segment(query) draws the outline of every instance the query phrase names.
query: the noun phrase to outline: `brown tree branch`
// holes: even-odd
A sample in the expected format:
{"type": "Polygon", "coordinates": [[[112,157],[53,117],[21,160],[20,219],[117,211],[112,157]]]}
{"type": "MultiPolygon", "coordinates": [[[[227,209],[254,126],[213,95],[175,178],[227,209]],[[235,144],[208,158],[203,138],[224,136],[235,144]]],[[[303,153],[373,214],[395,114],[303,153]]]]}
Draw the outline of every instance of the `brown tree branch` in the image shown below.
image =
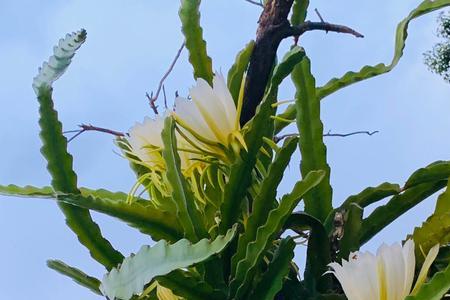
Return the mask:
{"type": "Polygon", "coordinates": [[[346,26],[333,24],[325,22],[314,22],[308,21],[296,26],[291,26],[287,18],[293,4],[293,0],[268,0],[260,17],[258,29],[257,29],[255,46],[250,59],[245,85],[243,107],[240,122],[242,126],[250,120],[254,116],[257,107],[262,100],[275,59],[277,50],[281,41],[285,38],[292,36],[298,37],[308,31],[317,30],[330,31],[351,34],[358,37],[363,37],[363,35],[352,29],[346,26]]]}
{"type": "Polygon", "coordinates": [[[295,36],[299,36],[303,34],[308,31],[319,30],[329,32],[333,32],[350,34],[356,37],[361,38],[365,37],[362,34],[347,26],[329,23],[327,22],[315,22],[307,21],[297,26],[293,26],[286,28],[283,33],[284,37],[295,36]]]}
{"type": "Polygon", "coordinates": [[[264,8],[264,6],[262,2],[259,2],[251,0],[244,0],[247,2],[253,4],[262,8],[264,8]]]}
{"type": "Polygon", "coordinates": [[[126,136],[126,134],[122,132],[116,131],[110,129],[94,126],[90,124],[83,124],[79,125],[80,129],[76,130],[72,130],[63,132],[63,134],[73,133],[77,133],[69,139],[68,138],[68,143],[70,142],[85,132],[90,131],[95,131],[105,133],[116,136],[117,137],[122,137],[126,136]]]}
{"type": "MultiPolygon", "coordinates": [[[[349,133],[342,134],[340,133],[331,133],[331,131],[329,131],[329,132],[322,135],[325,137],[347,137],[349,136],[363,134],[371,136],[377,133],[379,133],[379,131],[357,131],[349,133]]],[[[280,142],[280,141],[290,137],[297,137],[300,135],[297,133],[294,133],[290,134],[286,134],[279,136],[275,136],[272,140],[276,143],[280,142]]]]}
{"type": "Polygon", "coordinates": [[[277,49],[283,37],[280,33],[280,29],[291,27],[287,19],[294,0],[268,0],[259,19],[259,24],[256,35],[255,45],[250,60],[246,78],[243,103],[243,107],[240,122],[242,126],[249,121],[255,113],[256,108],[261,101],[272,69],[274,64],[277,49]]]}
{"type": "MultiPolygon", "coordinates": [[[[149,104],[155,114],[158,114],[158,112],[156,104],[155,104],[163,88],[164,82],[170,74],[171,73],[183,50],[185,46],[185,43],[183,42],[176,55],[173,60],[168,69],[161,79],[157,88],[155,95],[153,97],[153,91],[150,96],[147,92],[146,96],[149,101],[149,104]]],[[[165,100],[165,106],[167,109],[167,103],[165,100]]]]}

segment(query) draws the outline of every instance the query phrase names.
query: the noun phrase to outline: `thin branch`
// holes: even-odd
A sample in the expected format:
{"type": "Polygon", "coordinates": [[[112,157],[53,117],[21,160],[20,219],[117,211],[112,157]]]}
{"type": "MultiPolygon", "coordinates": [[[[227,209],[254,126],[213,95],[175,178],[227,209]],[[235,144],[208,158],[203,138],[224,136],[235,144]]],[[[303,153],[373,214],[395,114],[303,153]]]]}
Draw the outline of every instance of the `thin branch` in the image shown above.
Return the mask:
{"type": "Polygon", "coordinates": [[[315,11],[319,18],[322,23],[326,23],[325,22],[323,18],[317,8],[315,8],[315,11]]]}
{"type": "Polygon", "coordinates": [[[247,2],[253,4],[262,8],[264,8],[264,6],[262,2],[259,2],[251,0],[244,0],[247,2]]]}
{"type": "Polygon", "coordinates": [[[283,33],[284,38],[291,36],[299,36],[309,31],[318,30],[329,32],[329,31],[333,32],[349,34],[356,36],[354,37],[362,38],[365,36],[351,28],[347,26],[343,25],[334,24],[326,22],[315,22],[307,21],[297,26],[291,26],[286,28],[283,33]]]}
{"type": "Polygon", "coordinates": [[[80,129],[76,130],[72,130],[63,132],[63,134],[73,133],[77,133],[68,140],[68,144],[70,142],[79,136],[83,133],[89,131],[95,131],[105,133],[116,136],[117,137],[122,137],[126,136],[126,134],[122,132],[116,131],[110,129],[94,126],[90,124],[83,124],[79,125],[80,129]]]}
{"type": "Polygon", "coordinates": [[[358,131],[345,134],[332,134],[330,130],[328,133],[324,134],[324,136],[337,137],[346,137],[354,135],[363,134],[365,134],[371,136],[375,134],[379,133],[379,131],[358,131]]]}
{"type": "MultiPolygon", "coordinates": [[[[156,115],[157,113],[158,115],[157,107],[155,103],[159,96],[161,91],[163,88],[164,81],[165,81],[172,71],[182,52],[185,46],[185,42],[183,42],[168,69],[161,79],[159,83],[158,87],[154,96],[153,95],[153,91],[150,96],[147,92],[146,95],[147,99],[148,98],[150,106],[156,115]]],[[[165,103],[166,109],[167,107],[167,103],[165,103]]]]}
{"type": "Polygon", "coordinates": [[[164,99],[164,103],[165,109],[168,109],[167,100],[166,92],[165,90],[165,86],[163,85],[162,87],[164,99]]]}
{"type": "MultiPolygon", "coordinates": [[[[325,137],[346,137],[354,135],[364,134],[370,136],[374,135],[375,134],[380,132],[378,131],[357,131],[349,133],[343,134],[337,133],[333,134],[330,130],[329,132],[322,135],[325,137]]],[[[290,134],[286,134],[279,136],[275,136],[273,139],[274,142],[277,143],[287,138],[294,137],[299,137],[299,134],[297,133],[294,133],[290,134]]]]}
{"type": "Polygon", "coordinates": [[[149,104],[155,115],[157,115],[159,114],[158,110],[158,106],[155,104],[157,99],[157,97],[153,97],[153,91],[150,96],[147,92],[146,95],[147,100],[148,98],[149,104]]]}

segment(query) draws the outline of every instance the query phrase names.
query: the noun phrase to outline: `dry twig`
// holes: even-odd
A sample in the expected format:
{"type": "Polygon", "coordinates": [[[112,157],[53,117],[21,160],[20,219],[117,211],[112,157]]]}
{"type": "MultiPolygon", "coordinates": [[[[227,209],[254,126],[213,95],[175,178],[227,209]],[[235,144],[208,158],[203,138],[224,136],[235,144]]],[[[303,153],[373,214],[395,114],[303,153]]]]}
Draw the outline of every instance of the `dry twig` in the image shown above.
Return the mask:
{"type": "Polygon", "coordinates": [[[261,6],[259,7],[264,8],[264,6],[262,2],[262,1],[257,2],[259,1],[248,0],[244,0],[247,2],[253,4],[257,6],[261,6]]]}
{"type": "MultiPolygon", "coordinates": [[[[377,133],[379,133],[379,131],[357,131],[349,133],[342,134],[340,133],[331,133],[331,131],[326,132],[328,133],[323,134],[324,137],[346,137],[354,135],[365,134],[371,136],[377,133]]],[[[300,135],[297,133],[294,133],[290,134],[286,134],[279,136],[275,136],[272,140],[276,143],[280,142],[280,141],[290,137],[297,137],[300,135]]]]}
{"type": "Polygon", "coordinates": [[[77,130],[72,130],[63,132],[63,134],[75,133],[76,134],[69,139],[68,138],[68,143],[70,142],[79,136],[83,133],[87,131],[94,131],[101,132],[116,136],[117,137],[122,137],[126,136],[126,134],[122,132],[112,130],[105,128],[94,126],[90,124],[82,124],[78,126],[81,128],[77,130]]]}
{"type": "MultiPolygon", "coordinates": [[[[157,107],[155,103],[159,96],[161,91],[164,87],[163,85],[165,81],[172,71],[181,54],[184,47],[185,47],[185,43],[183,42],[176,55],[169,67],[167,71],[163,76],[160,81],[157,90],[153,97],[153,91],[150,96],[147,92],[146,96],[149,101],[150,106],[155,114],[159,114],[158,113],[157,107]]],[[[165,108],[167,108],[167,103],[165,99],[165,108]]]]}

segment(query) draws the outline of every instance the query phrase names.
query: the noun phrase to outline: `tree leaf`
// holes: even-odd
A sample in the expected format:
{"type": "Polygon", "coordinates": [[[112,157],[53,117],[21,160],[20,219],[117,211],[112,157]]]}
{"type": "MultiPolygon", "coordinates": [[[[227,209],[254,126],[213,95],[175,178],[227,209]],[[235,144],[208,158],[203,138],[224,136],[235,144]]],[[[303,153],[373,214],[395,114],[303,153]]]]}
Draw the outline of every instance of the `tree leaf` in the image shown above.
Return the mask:
{"type": "Polygon", "coordinates": [[[340,241],[340,249],[338,255],[339,262],[343,259],[348,260],[350,253],[359,250],[360,245],[359,238],[362,224],[363,210],[357,203],[353,203],[348,206],[344,226],[344,234],[340,241]]]}
{"type": "MultiPolygon", "coordinates": [[[[57,196],[52,187],[47,186],[43,187],[37,187],[29,185],[23,187],[12,184],[6,186],[0,185],[0,194],[7,196],[21,197],[42,198],[56,198],[57,196]]],[[[87,197],[88,196],[103,198],[107,198],[111,200],[126,201],[128,196],[125,192],[115,192],[109,191],[105,189],[99,189],[95,190],[87,188],[80,187],[79,190],[83,196],[87,197]]],[[[140,201],[138,197],[138,201],[140,201]]]]}
{"type": "Polygon", "coordinates": [[[307,15],[307,11],[309,4],[310,0],[294,0],[293,7],[292,6],[291,24],[295,26],[299,25],[305,21],[307,15]]]}
{"type": "Polygon", "coordinates": [[[442,214],[434,214],[431,216],[423,223],[421,227],[416,227],[412,235],[412,237],[416,245],[416,264],[420,266],[424,262],[424,257],[423,253],[428,253],[430,249],[438,243],[444,245],[450,242],[450,212],[442,214]]]}
{"type": "MultiPolygon", "coordinates": [[[[86,33],[83,31],[66,36],[66,38],[60,41],[58,46],[54,48],[54,55],[50,58],[49,63],[40,68],[38,76],[34,80],[33,84],[40,106],[39,110],[40,116],[39,123],[41,130],[40,134],[43,145],[40,151],[47,160],[47,168],[52,178],[52,186],[55,191],[65,193],[70,193],[74,194],[79,193],[76,175],[72,168],[72,157],[67,151],[67,141],[62,132],[62,125],[58,119],[57,113],[53,107],[52,92],[51,84],[64,72],[75,52],[84,40],[86,33]]],[[[108,269],[110,269],[122,261],[123,257],[118,251],[114,249],[106,239],[102,237],[100,229],[90,216],[89,211],[65,204],[58,204],[66,218],[66,223],[74,232],[77,236],[80,242],[89,249],[91,256],[102,264],[108,269]]]]}
{"type": "Polygon", "coordinates": [[[301,232],[306,229],[310,229],[310,236],[308,242],[307,256],[303,282],[304,286],[303,288],[307,290],[307,294],[311,296],[317,294],[318,291],[326,291],[330,288],[331,278],[329,274],[323,275],[328,269],[328,265],[331,261],[329,240],[327,232],[320,221],[307,213],[293,213],[287,220],[284,226],[284,229],[291,229],[296,232],[301,232]]]}
{"type": "Polygon", "coordinates": [[[170,273],[166,275],[155,278],[160,284],[169,289],[175,294],[185,299],[194,300],[222,300],[226,299],[225,294],[215,290],[205,282],[199,278],[195,278],[187,272],[180,270],[175,270],[170,273]]]}
{"type": "Polygon", "coordinates": [[[438,161],[431,164],[424,168],[419,169],[412,174],[407,181],[404,188],[408,188],[422,183],[431,182],[448,179],[450,176],[450,161],[438,161]]]}
{"type": "Polygon", "coordinates": [[[71,278],[78,284],[89,289],[93,292],[99,295],[103,295],[100,291],[99,287],[101,283],[98,279],[85,274],[85,273],[78,269],[73,267],[69,266],[63,262],[58,260],[48,260],[47,265],[49,268],[54,270],[61,274],[71,278]]]}
{"type": "Polygon", "coordinates": [[[230,285],[229,297],[233,299],[241,299],[245,296],[252,281],[255,270],[262,259],[265,252],[282,228],[287,219],[301,199],[306,194],[314,187],[318,185],[325,175],[323,171],[312,171],[301,181],[294,186],[292,192],[283,196],[278,207],[274,209],[269,213],[266,223],[259,227],[255,240],[248,244],[245,258],[238,262],[236,270],[233,275],[230,285]]]}
{"type": "Polygon", "coordinates": [[[356,204],[363,208],[364,208],[374,203],[387,197],[399,194],[402,190],[398,184],[393,184],[385,182],[381,184],[376,187],[368,187],[358,194],[348,197],[339,208],[334,209],[328,216],[326,220],[324,225],[329,233],[332,228],[332,223],[336,212],[343,210],[348,209],[352,203],[356,204]]]}
{"type": "Polygon", "coordinates": [[[353,203],[354,203],[364,208],[374,203],[387,197],[399,194],[402,190],[398,184],[393,184],[385,182],[381,184],[376,187],[369,187],[365,189],[361,192],[359,194],[348,197],[341,206],[343,208],[347,208],[353,203]]]}
{"type": "Polygon", "coordinates": [[[145,285],[150,282],[153,278],[167,274],[175,270],[189,267],[197,263],[204,261],[213,255],[221,252],[233,238],[235,234],[236,228],[235,226],[224,236],[218,236],[215,240],[211,242],[206,239],[201,240],[195,244],[191,244],[188,240],[183,239],[173,244],[169,244],[163,240],[160,241],[153,246],[143,246],[136,255],[125,258],[119,268],[115,268],[103,277],[102,283],[99,289],[110,299],[119,299],[128,300],[135,294],[140,294],[143,290],[145,285]]]}
{"type": "Polygon", "coordinates": [[[291,76],[297,90],[296,96],[297,116],[297,124],[300,136],[299,141],[301,156],[301,160],[300,167],[302,176],[306,176],[311,170],[324,170],[326,173],[324,180],[310,193],[305,198],[305,211],[323,222],[332,209],[332,189],[330,183],[330,168],[326,159],[326,147],[323,141],[323,125],[320,116],[320,100],[316,97],[315,84],[315,79],[311,73],[310,60],[305,56],[301,63],[296,66],[293,71],[291,76]]]}
{"type": "Polygon", "coordinates": [[[68,195],[59,195],[57,199],[61,202],[69,204],[86,209],[94,210],[119,219],[127,223],[131,226],[136,228],[143,233],[149,235],[156,241],[163,239],[173,242],[183,238],[184,234],[183,229],[179,224],[177,218],[173,214],[157,209],[152,205],[145,205],[147,201],[136,201],[131,203],[102,198],[72,194],[74,195],[68,195]]]}
{"type": "Polygon", "coordinates": [[[267,122],[269,122],[271,114],[273,110],[271,106],[276,100],[277,90],[282,81],[291,73],[294,67],[304,57],[304,51],[299,47],[295,47],[289,51],[282,62],[275,68],[268,91],[258,109],[255,116],[246,126],[245,140],[248,147],[248,151],[241,150],[241,158],[236,161],[231,167],[229,178],[224,190],[222,204],[220,210],[221,217],[220,230],[222,233],[233,224],[236,222],[239,216],[241,204],[247,193],[247,190],[251,184],[251,174],[255,166],[257,156],[263,143],[263,138],[266,133],[262,128],[267,128],[267,122]]]}
{"type": "Polygon", "coordinates": [[[44,187],[40,188],[28,185],[23,187],[22,187],[12,184],[6,186],[0,185],[0,194],[7,196],[23,197],[40,198],[54,198],[54,191],[52,187],[44,187]]]}
{"type": "Polygon", "coordinates": [[[201,78],[205,80],[211,85],[213,80],[213,72],[211,59],[207,54],[206,43],[203,38],[203,30],[200,24],[200,13],[199,8],[201,1],[199,0],[181,0],[181,6],[179,11],[179,15],[182,25],[182,29],[185,39],[185,45],[189,53],[189,60],[194,69],[194,78],[201,78]]]}
{"type": "Polygon", "coordinates": [[[276,117],[277,117],[274,122],[274,134],[278,134],[278,133],[292,122],[295,122],[296,114],[296,104],[290,104],[285,110],[283,113],[277,115],[276,117]]]}
{"type": "Polygon", "coordinates": [[[447,185],[447,181],[436,181],[438,182],[425,183],[415,186],[406,190],[402,193],[395,196],[386,204],[375,209],[368,217],[363,220],[361,231],[360,244],[362,245],[372,238],[376,234],[400,216],[416,205],[447,185]]]}
{"type": "Polygon", "coordinates": [[[415,227],[412,237],[416,245],[415,249],[416,255],[416,265],[421,266],[425,258],[423,253],[428,253],[431,248],[437,244],[445,245],[450,243],[450,184],[448,184],[445,192],[438,197],[437,203],[435,211],[420,227],[415,227]]]}
{"type": "Polygon", "coordinates": [[[294,250],[296,245],[292,238],[287,238],[281,240],[272,260],[269,264],[267,271],[263,275],[261,279],[252,290],[253,292],[249,299],[268,300],[273,300],[275,296],[281,289],[286,276],[288,274],[291,262],[294,256],[294,250]]]}
{"type": "MultiPolygon", "coordinates": [[[[23,187],[11,184],[7,186],[0,185],[0,194],[7,196],[22,197],[41,198],[45,198],[56,199],[57,195],[54,191],[52,187],[47,186],[43,187],[37,187],[28,185],[23,187]]],[[[129,195],[123,192],[115,192],[109,191],[105,189],[99,189],[95,190],[87,188],[81,187],[80,186],[79,190],[82,196],[87,197],[92,196],[90,197],[105,198],[110,200],[126,202],[129,195]]],[[[136,198],[136,202],[148,201],[140,198],[136,198]]]]}
{"type": "Polygon", "coordinates": [[[237,263],[245,257],[247,244],[255,239],[258,228],[266,223],[268,214],[277,204],[276,198],[277,188],[283,177],[284,172],[290,161],[292,153],[295,151],[298,141],[296,138],[287,140],[284,145],[279,151],[269,168],[268,173],[263,180],[260,186],[260,190],[253,202],[252,212],[249,217],[245,228],[245,232],[239,237],[237,250],[232,259],[232,265],[231,272],[234,273],[236,269],[237,263]]]}
{"type": "Polygon", "coordinates": [[[54,55],[49,58],[48,62],[44,62],[38,71],[38,75],[33,80],[33,88],[37,96],[39,96],[39,92],[41,88],[51,89],[54,80],[55,82],[66,70],[70,64],[72,59],[77,51],[85,41],[87,36],[86,32],[83,28],[82,30],[68,34],[60,40],[57,46],[53,48],[54,55]]]}
{"type": "Polygon", "coordinates": [[[430,281],[422,285],[422,286],[416,295],[406,297],[405,300],[440,300],[444,294],[446,294],[449,289],[450,291],[450,264],[445,270],[438,272],[432,277],[430,281]]]}
{"type": "Polygon", "coordinates": [[[409,13],[409,15],[398,24],[396,31],[394,54],[393,58],[390,64],[386,65],[382,63],[372,66],[365,66],[358,72],[348,72],[340,78],[334,78],[322,87],[318,89],[317,94],[318,98],[321,99],[337,91],[354,83],[374,77],[391,71],[396,66],[403,54],[408,34],[408,26],[411,21],[421,16],[450,5],[450,0],[425,0],[409,13]]]}
{"type": "Polygon", "coordinates": [[[228,73],[227,82],[228,87],[235,103],[237,105],[243,77],[247,69],[249,62],[255,43],[252,39],[245,47],[245,48],[240,51],[237,56],[235,62],[230,69],[228,73]]]}
{"type": "Polygon", "coordinates": [[[181,167],[180,158],[177,149],[175,131],[175,123],[172,117],[167,117],[165,120],[165,126],[161,134],[164,146],[162,154],[166,164],[166,176],[172,192],[172,197],[176,204],[177,208],[177,215],[186,235],[188,239],[194,242],[200,239],[208,236],[199,212],[195,205],[195,197],[181,171],[181,167]]]}
{"type": "Polygon", "coordinates": [[[444,214],[450,212],[450,181],[448,181],[447,187],[445,192],[443,193],[438,197],[435,209],[434,214],[444,214]]]}

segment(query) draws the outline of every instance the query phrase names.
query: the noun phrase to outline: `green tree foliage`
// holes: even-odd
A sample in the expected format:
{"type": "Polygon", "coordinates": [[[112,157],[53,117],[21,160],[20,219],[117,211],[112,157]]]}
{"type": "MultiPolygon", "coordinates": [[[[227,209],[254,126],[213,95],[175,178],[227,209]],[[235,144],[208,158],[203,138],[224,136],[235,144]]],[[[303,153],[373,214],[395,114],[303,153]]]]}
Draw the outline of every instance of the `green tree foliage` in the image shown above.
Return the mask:
{"type": "Polygon", "coordinates": [[[450,83],[450,12],[445,13],[443,12],[439,14],[438,23],[437,36],[441,38],[441,41],[434,46],[432,50],[427,51],[424,55],[424,62],[432,72],[437,74],[441,76],[445,81],[450,83]]]}

